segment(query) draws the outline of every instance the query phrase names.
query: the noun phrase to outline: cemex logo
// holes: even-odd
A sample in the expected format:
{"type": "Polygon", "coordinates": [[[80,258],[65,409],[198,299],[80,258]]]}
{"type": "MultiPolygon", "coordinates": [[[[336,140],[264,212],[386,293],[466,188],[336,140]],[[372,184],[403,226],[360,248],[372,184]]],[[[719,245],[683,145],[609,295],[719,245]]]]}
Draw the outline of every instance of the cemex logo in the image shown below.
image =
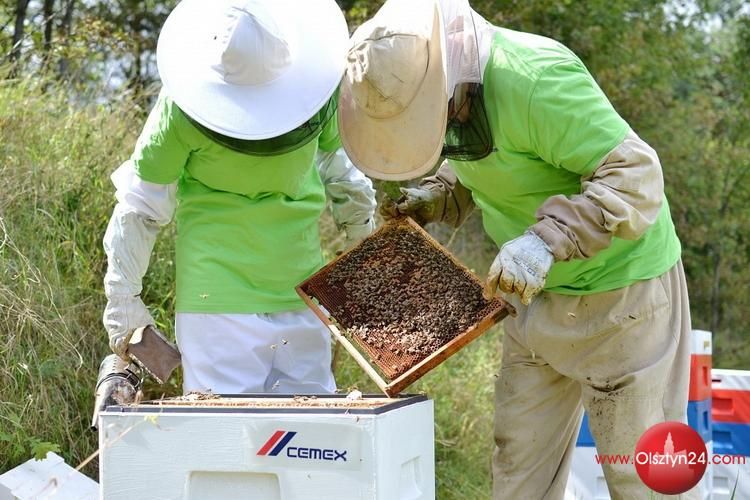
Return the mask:
{"type": "Polygon", "coordinates": [[[347,450],[326,449],[305,447],[287,446],[298,432],[290,431],[277,430],[261,448],[257,453],[258,456],[278,456],[286,447],[286,457],[291,458],[317,460],[336,461],[340,460],[346,462],[347,460],[346,456],[347,450]]]}

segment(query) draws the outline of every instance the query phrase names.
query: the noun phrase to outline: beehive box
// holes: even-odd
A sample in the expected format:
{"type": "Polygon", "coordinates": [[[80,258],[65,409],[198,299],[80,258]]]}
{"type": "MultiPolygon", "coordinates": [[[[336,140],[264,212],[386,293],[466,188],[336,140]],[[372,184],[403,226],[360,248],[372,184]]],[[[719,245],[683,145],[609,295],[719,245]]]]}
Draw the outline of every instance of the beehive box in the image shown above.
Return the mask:
{"type": "Polygon", "coordinates": [[[375,395],[352,401],[344,395],[323,395],[299,397],[263,394],[259,395],[184,397],[108,408],[102,413],[99,426],[100,462],[100,498],[108,500],[146,499],[221,500],[248,498],[267,500],[317,499],[334,500],[431,500],[435,499],[433,403],[424,396],[385,397],[375,395]]]}
{"type": "Polygon", "coordinates": [[[389,396],[397,394],[512,312],[512,307],[500,298],[486,300],[482,295],[481,282],[417,224],[408,217],[389,222],[350,251],[340,256],[296,288],[299,294],[381,389],[389,396]]]}

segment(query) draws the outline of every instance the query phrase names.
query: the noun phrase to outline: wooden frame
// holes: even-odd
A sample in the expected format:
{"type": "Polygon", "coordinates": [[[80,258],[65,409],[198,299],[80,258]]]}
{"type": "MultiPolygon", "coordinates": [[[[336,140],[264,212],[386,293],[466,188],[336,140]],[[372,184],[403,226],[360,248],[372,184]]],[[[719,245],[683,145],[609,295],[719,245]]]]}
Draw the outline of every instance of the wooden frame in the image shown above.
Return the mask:
{"type": "MultiPolygon", "coordinates": [[[[511,305],[499,298],[501,305],[494,313],[486,316],[480,321],[451,340],[393,380],[387,381],[369,361],[355,344],[341,332],[339,328],[322,308],[303,290],[312,277],[296,287],[296,291],[307,305],[328,328],[333,336],[346,350],[366,373],[387,396],[393,397],[481,335],[489,328],[510,314],[515,316],[515,310],[511,305]]],[[[420,234],[437,250],[449,257],[453,263],[481,286],[481,283],[471,271],[462,264],[430,235],[409,217],[389,222],[368,238],[373,237],[397,224],[408,224],[420,234]]],[[[338,256],[314,275],[326,273],[337,264],[340,259],[350,252],[356,248],[338,256]]]]}

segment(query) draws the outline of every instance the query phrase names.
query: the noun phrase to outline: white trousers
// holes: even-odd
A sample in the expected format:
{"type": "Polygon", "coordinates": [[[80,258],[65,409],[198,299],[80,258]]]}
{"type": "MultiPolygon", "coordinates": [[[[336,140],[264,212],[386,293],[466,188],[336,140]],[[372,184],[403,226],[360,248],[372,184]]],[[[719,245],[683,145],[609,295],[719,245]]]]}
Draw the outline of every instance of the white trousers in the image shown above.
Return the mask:
{"type": "Polygon", "coordinates": [[[329,331],[310,310],[266,314],[222,314],[176,313],[176,338],[181,352],[184,378],[183,389],[185,393],[193,391],[210,391],[216,394],[268,393],[295,394],[332,393],[336,388],[331,368],[331,343],[329,331]]]}

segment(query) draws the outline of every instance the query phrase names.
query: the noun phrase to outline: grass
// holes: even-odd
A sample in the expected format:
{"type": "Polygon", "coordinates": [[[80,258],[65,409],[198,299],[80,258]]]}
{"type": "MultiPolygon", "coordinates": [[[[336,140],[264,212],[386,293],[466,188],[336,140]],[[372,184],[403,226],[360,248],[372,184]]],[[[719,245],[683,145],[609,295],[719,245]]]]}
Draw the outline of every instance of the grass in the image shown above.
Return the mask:
{"type": "MultiPolygon", "coordinates": [[[[107,176],[129,155],[143,122],[145,110],[132,100],[115,100],[105,105],[73,103],[64,87],[32,79],[22,81],[0,80],[0,179],[0,409],[0,473],[48,450],[58,451],[68,463],[76,466],[97,450],[96,435],[88,429],[98,364],[109,351],[100,317],[105,303],[101,282],[107,262],[100,242],[114,203],[114,192],[107,176]]],[[[424,378],[409,391],[426,393],[435,399],[438,497],[442,499],[488,498],[490,494],[490,455],[492,444],[492,396],[494,376],[498,369],[500,333],[493,330],[424,378]]],[[[144,301],[149,305],[160,328],[171,334],[173,327],[173,228],[161,232],[144,285],[144,301]]],[[[491,256],[477,216],[458,233],[434,227],[435,234],[472,267],[484,271],[491,256]]],[[[336,371],[339,386],[377,392],[359,368],[342,351],[336,371]]],[[[331,256],[341,240],[328,216],[322,222],[326,252],[331,256]]],[[[179,393],[179,379],[173,379],[169,386],[148,385],[151,397],[179,393]]],[[[83,470],[94,478],[97,474],[97,460],[93,460],[83,470]]]]}
{"type": "MultiPolygon", "coordinates": [[[[69,463],[77,463],[96,450],[96,436],[88,430],[93,388],[100,359],[109,351],[100,319],[105,302],[101,280],[107,262],[100,242],[115,200],[108,174],[127,156],[139,130],[144,111],[132,102],[122,101],[107,105],[74,105],[64,88],[29,79],[25,81],[3,81],[0,85],[0,130],[4,139],[0,145],[0,175],[3,180],[0,196],[0,418],[0,472],[9,469],[46,446],[57,446],[69,463]]],[[[162,327],[171,325],[172,269],[170,231],[164,231],[147,282],[146,298],[162,327]]],[[[95,461],[85,472],[96,475],[95,461]]]]}

